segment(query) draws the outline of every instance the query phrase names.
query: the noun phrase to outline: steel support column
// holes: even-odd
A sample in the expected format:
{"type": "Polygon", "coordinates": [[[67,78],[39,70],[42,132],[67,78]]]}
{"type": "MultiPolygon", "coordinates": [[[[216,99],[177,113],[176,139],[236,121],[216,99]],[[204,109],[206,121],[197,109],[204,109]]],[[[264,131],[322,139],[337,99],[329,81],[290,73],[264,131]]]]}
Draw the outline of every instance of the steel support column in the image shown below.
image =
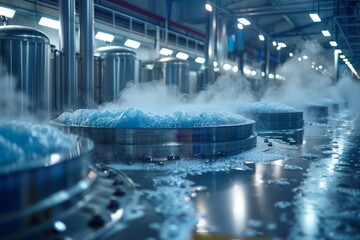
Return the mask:
{"type": "Polygon", "coordinates": [[[80,19],[80,42],[81,70],[81,106],[86,108],[93,107],[94,103],[94,93],[95,89],[94,85],[94,7],[93,0],[81,0],[80,3],[79,13],[80,19]]]}
{"type": "Polygon", "coordinates": [[[59,1],[61,29],[60,27],[60,49],[62,50],[63,60],[63,74],[61,78],[62,82],[61,91],[61,102],[60,111],[67,109],[69,110],[76,109],[78,105],[78,84],[77,79],[75,73],[76,62],[75,43],[75,0],[63,0],[59,1]]]}

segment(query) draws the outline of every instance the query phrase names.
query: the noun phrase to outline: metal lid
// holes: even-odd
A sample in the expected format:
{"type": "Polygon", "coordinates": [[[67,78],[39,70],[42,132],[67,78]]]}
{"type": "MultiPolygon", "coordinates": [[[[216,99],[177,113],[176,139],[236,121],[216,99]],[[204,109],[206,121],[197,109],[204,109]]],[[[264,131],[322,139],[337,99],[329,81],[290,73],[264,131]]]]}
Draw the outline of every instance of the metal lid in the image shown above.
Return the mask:
{"type": "Polygon", "coordinates": [[[127,48],[118,46],[106,46],[104,47],[96,48],[94,52],[95,56],[106,56],[111,55],[109,56],[126,55],[136,55],[136,53],[127,48]]]}
{"type": "Polygon", "coordinates": [[[0,26],[0,39],[6,39],[17,40],[35,42],[40,42],[48,44],[50,43],[49,37],[44,33],[40,31],[33,28],[23,26],[11,25],[9,26],[0,26]]]}

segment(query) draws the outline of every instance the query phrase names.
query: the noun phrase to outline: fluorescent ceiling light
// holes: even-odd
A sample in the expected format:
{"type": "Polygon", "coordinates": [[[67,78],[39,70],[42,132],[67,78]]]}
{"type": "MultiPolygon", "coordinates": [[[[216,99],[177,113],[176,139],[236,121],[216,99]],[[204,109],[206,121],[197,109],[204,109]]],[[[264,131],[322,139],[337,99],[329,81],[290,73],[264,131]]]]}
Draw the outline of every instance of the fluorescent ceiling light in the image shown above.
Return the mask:
{"type": "Polygon", "coordinates": [[[330,32],[327,30],[323,30],[321,31],[323,35],[323,36],[327,37],[331,36],[330,32]]]}
{"type": "Polygon", "coordinates": [[[256,76],[257,72],[254,70],[252,70],[251,73],[252,76],[256,76]]]}
{"type": "Polygon", "coordinates": [[[303,57],[304,60],[307,60],[308,58],[307,54],[306,56],[305,54],[303,57]]]}
{"type": "Polygon", "coordinates": [[[274,79],[274,74],[271,73],[267,76],[271,79],[274,79]]]}
{"type": "Polygon", "coordinates": [[[285,48],[287,45],[285,43],[281,42],[279,42],[278,45],[279,46],[282,48],[285,48]]]}
{"type": "Polygon", "coordinates": [[[345,55],[340,55],[340,58],[343,59],[345,58],[345,55]]]}
{"type": "Polygon", "coordinates": [[[331,46],[336,47],[337,45],[336,41],[331,41],[329,42],[331,46]]]}
{"type": "Polygon", "coordinates": [[[216,61],[213,62],[213,67],[218,67],[218,62],[216,61]]]}
{"type": "Polygon", "coordinates": [[[237,18],[238,22],[246,26],[251,24],[251,22],[245,18],[238,18],[238,20],[237,18]]]}
{"type": "Polygon", "coordinates": [[[183,60],[187,60],[189,56],[188,54],[182,52],[178,52],[176,55],[176,57],[183,60]]]}
{"type": "Polygon", "coordinates": [[[234,66],[232,69],[233,72],[238,72],[238,66],[234,66]]]}
{"type": "Polygon", "coordinates": [[[281,50],[281,46],[278,46],[277,49],[278,51],[281,50]]]}
{"type": "Polygon", "coordinates": [[[102,32],[100,32],[100,31],[96,33],[95,37],[96,39],[108,42],[112,42],[114,39],[114,35],[109,34],[102,32]]]}
{"type": "Polygon", "coordinates": [[[346,58],[343,59],[344,62],[348,62],[349,60],[346,58]]]}
{"type": "Polygon", "coordinates": [[[265,39],[264,35],[260,34],[259,37],[260,40],[262,41],[266,40],[265,39]]]}
{"type": "Polygon", "coordinates": [[[226,70],[230,70],[232,67],[230,64],[226,63],[223,65],[223,69],[226,70]]]}
{"type": "Polygon", "coordinates": [[[293,53],[290,52],[289,55],[291,57],[295,56],[293,54],[293,53]]]}
{"type": "Polygon", "coordinates": [[[312,13],[308,15],[311,17],[311,18],[313,22],[321,22],[321,19],[317,13],[312,13]]]}
{"type": "Polygon", "coordinates": [[[238,23],[237,25],[238,29],[242,30],[244,28],[243,25],[244,24],[238,23]]]}
{"type": "Polygon", "coordinates": [[[160,52],[158,52],[162,55],[166,56],[170,56],[173,52],[173,50],[166,48],[161,48],[160,52]]]}
{"type": "Polygon", "coordinates": [[[339,54],[343,52],[339,49],[335,49],[334,52],[335,53],[339,54]]]}
{"type": "Polygon", "coordinates": [[[351,63],[349,61],[344,64],[348,65],[351,65],[351,63]]]}
{"type": "Polygon", "coordinates": [[[301,61],[303,59],[300,57],[298,57],[298,61],[301,61]]]}
{"type": "Polygon", "coordinates": [[[13,18],[15,14],[16,11],[12,9],[4,7],[0,7],[0,15],[2,15],[8,18],[13,18]]]}
{"type": "Polygon", "coordinates": [[[141,43],[137,41],[129,39],[127,39],[124,44],[125,46],[130,47],[136,49],[140,47],[141,43]]]}
{"type": "Polygon", "coordinates": [[[211,5],[207,3],[205,4],[205,8],[208,12],[212,12],[212,10],[213,10],[211,5]]]}
{"type": "Polygon", "coordinates": [[[59,30],[60,28],[60,21],[59,21],[52,19],[44,17],[41,17],[39,22],[37,23],[40,25],[55,29],[59,30]]]}
{"type": "Polygon", "coordinates": [[[199,57],[198,56],[195,60],[195,62],[202,64],[205,63],[205,58],[199,57]]]}
{"type": "Polygon", "coordinates": [[[273,46],[276,46],[278,44],[276,43],[278,42],[274,41],[272,42],[273,46]]]}

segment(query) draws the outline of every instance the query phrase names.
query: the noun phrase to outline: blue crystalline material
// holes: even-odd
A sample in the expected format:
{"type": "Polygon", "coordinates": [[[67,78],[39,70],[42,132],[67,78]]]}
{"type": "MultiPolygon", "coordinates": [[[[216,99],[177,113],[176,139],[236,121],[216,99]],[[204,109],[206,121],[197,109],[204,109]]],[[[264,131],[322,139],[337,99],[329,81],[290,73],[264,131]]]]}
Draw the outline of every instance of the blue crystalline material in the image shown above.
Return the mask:
{"type": "Polygon", "coordinates": [[[78,126],[104,127],[107,128],[184,128],[201,127],[225,125],[240,124],[246,122],[245,118],[237,114],[225,112],[193,112],[177,111],[169,115],[159,115],[151,113],[148,113],[136,108],[129,108],[125,109],[98,110],[92,109],[81,109],[77,110],[72,113],[66,112],[57,118],[56,121],[65,125],[78,126]]]}
{"type": "Polygon", "coordinates": [[[250,113],[281,113],[292,112],[296,112],[296,109],[293,108],[289,106],[283,104],[277,103],[259,102],[255,102],[257,103],[253,103],[249,104],[250,103],[240,105],[238,108],[239,112],[250,113]]]}
{"type": "Polygon", "coordinates": [[[33,125],[29,123],[21,122],[12,122],[8,123],[0,123],[0,152],[1,156],[0,165],[11,163],[37,159],[49,154],[70,148],[75,144],[75,139],[52,127],[39,125],[33,125]]]}

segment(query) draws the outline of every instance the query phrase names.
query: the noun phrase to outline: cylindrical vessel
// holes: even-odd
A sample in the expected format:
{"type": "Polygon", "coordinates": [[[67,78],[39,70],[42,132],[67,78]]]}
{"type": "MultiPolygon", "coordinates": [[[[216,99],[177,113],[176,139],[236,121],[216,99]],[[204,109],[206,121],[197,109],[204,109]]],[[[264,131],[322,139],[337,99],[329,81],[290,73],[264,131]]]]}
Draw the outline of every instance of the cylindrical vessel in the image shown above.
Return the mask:
{"type": "Polygon", "coordinates": [[[42,117],[48,117],[51,112],[52,101],[51,96],[52,87],[49,78],[49,55],[50,43],[49,39],[44,33],[32,28],[21,26],[0,26],[0,57],[1,59],[0,78],[1,85],[5,88],[1,90],[7,94],[12,93],[11,99],[15,101],[8,101],[10,108],[14,108],[18,109],[18,114],[24,115],[29,112],[34,113],[42,117]]]}
{"type": "Polygon", "coordinates": [[[153,74],[153,80],[160,80],[164,81],[166,85],[170,87],[170,88],[177,87],[180,93],[184,93],[188,94],[190,93],[189,74],[189,65],[186,61],[172,57],[164,57],[166,58],[161,58],[156,61],[154,65],[153,74]]]}
{"type": "Polygon", "coordinates": [[[98,99],[99,103],[107,102],[117,100],[120,95],[120,92],[126,87],[127,83],[132,82],[138,82],[138,61],[134,52],[126,48],[115,46],[105,46],[107,47],[102,47],[95,50],[95,54],[98,58],[96,64],[100,66],[95,68],[101,73],[96,73],[97,76],[100,76],[99,85],[99,95],[98,99]]]}
{"type": "Polygon", "coordinates": [[[143,61],[141,62],[140,73],[140,82],[142,83],[149,82],[153,80],[153,74],[154,62],[152,61],[143,61]]]}

